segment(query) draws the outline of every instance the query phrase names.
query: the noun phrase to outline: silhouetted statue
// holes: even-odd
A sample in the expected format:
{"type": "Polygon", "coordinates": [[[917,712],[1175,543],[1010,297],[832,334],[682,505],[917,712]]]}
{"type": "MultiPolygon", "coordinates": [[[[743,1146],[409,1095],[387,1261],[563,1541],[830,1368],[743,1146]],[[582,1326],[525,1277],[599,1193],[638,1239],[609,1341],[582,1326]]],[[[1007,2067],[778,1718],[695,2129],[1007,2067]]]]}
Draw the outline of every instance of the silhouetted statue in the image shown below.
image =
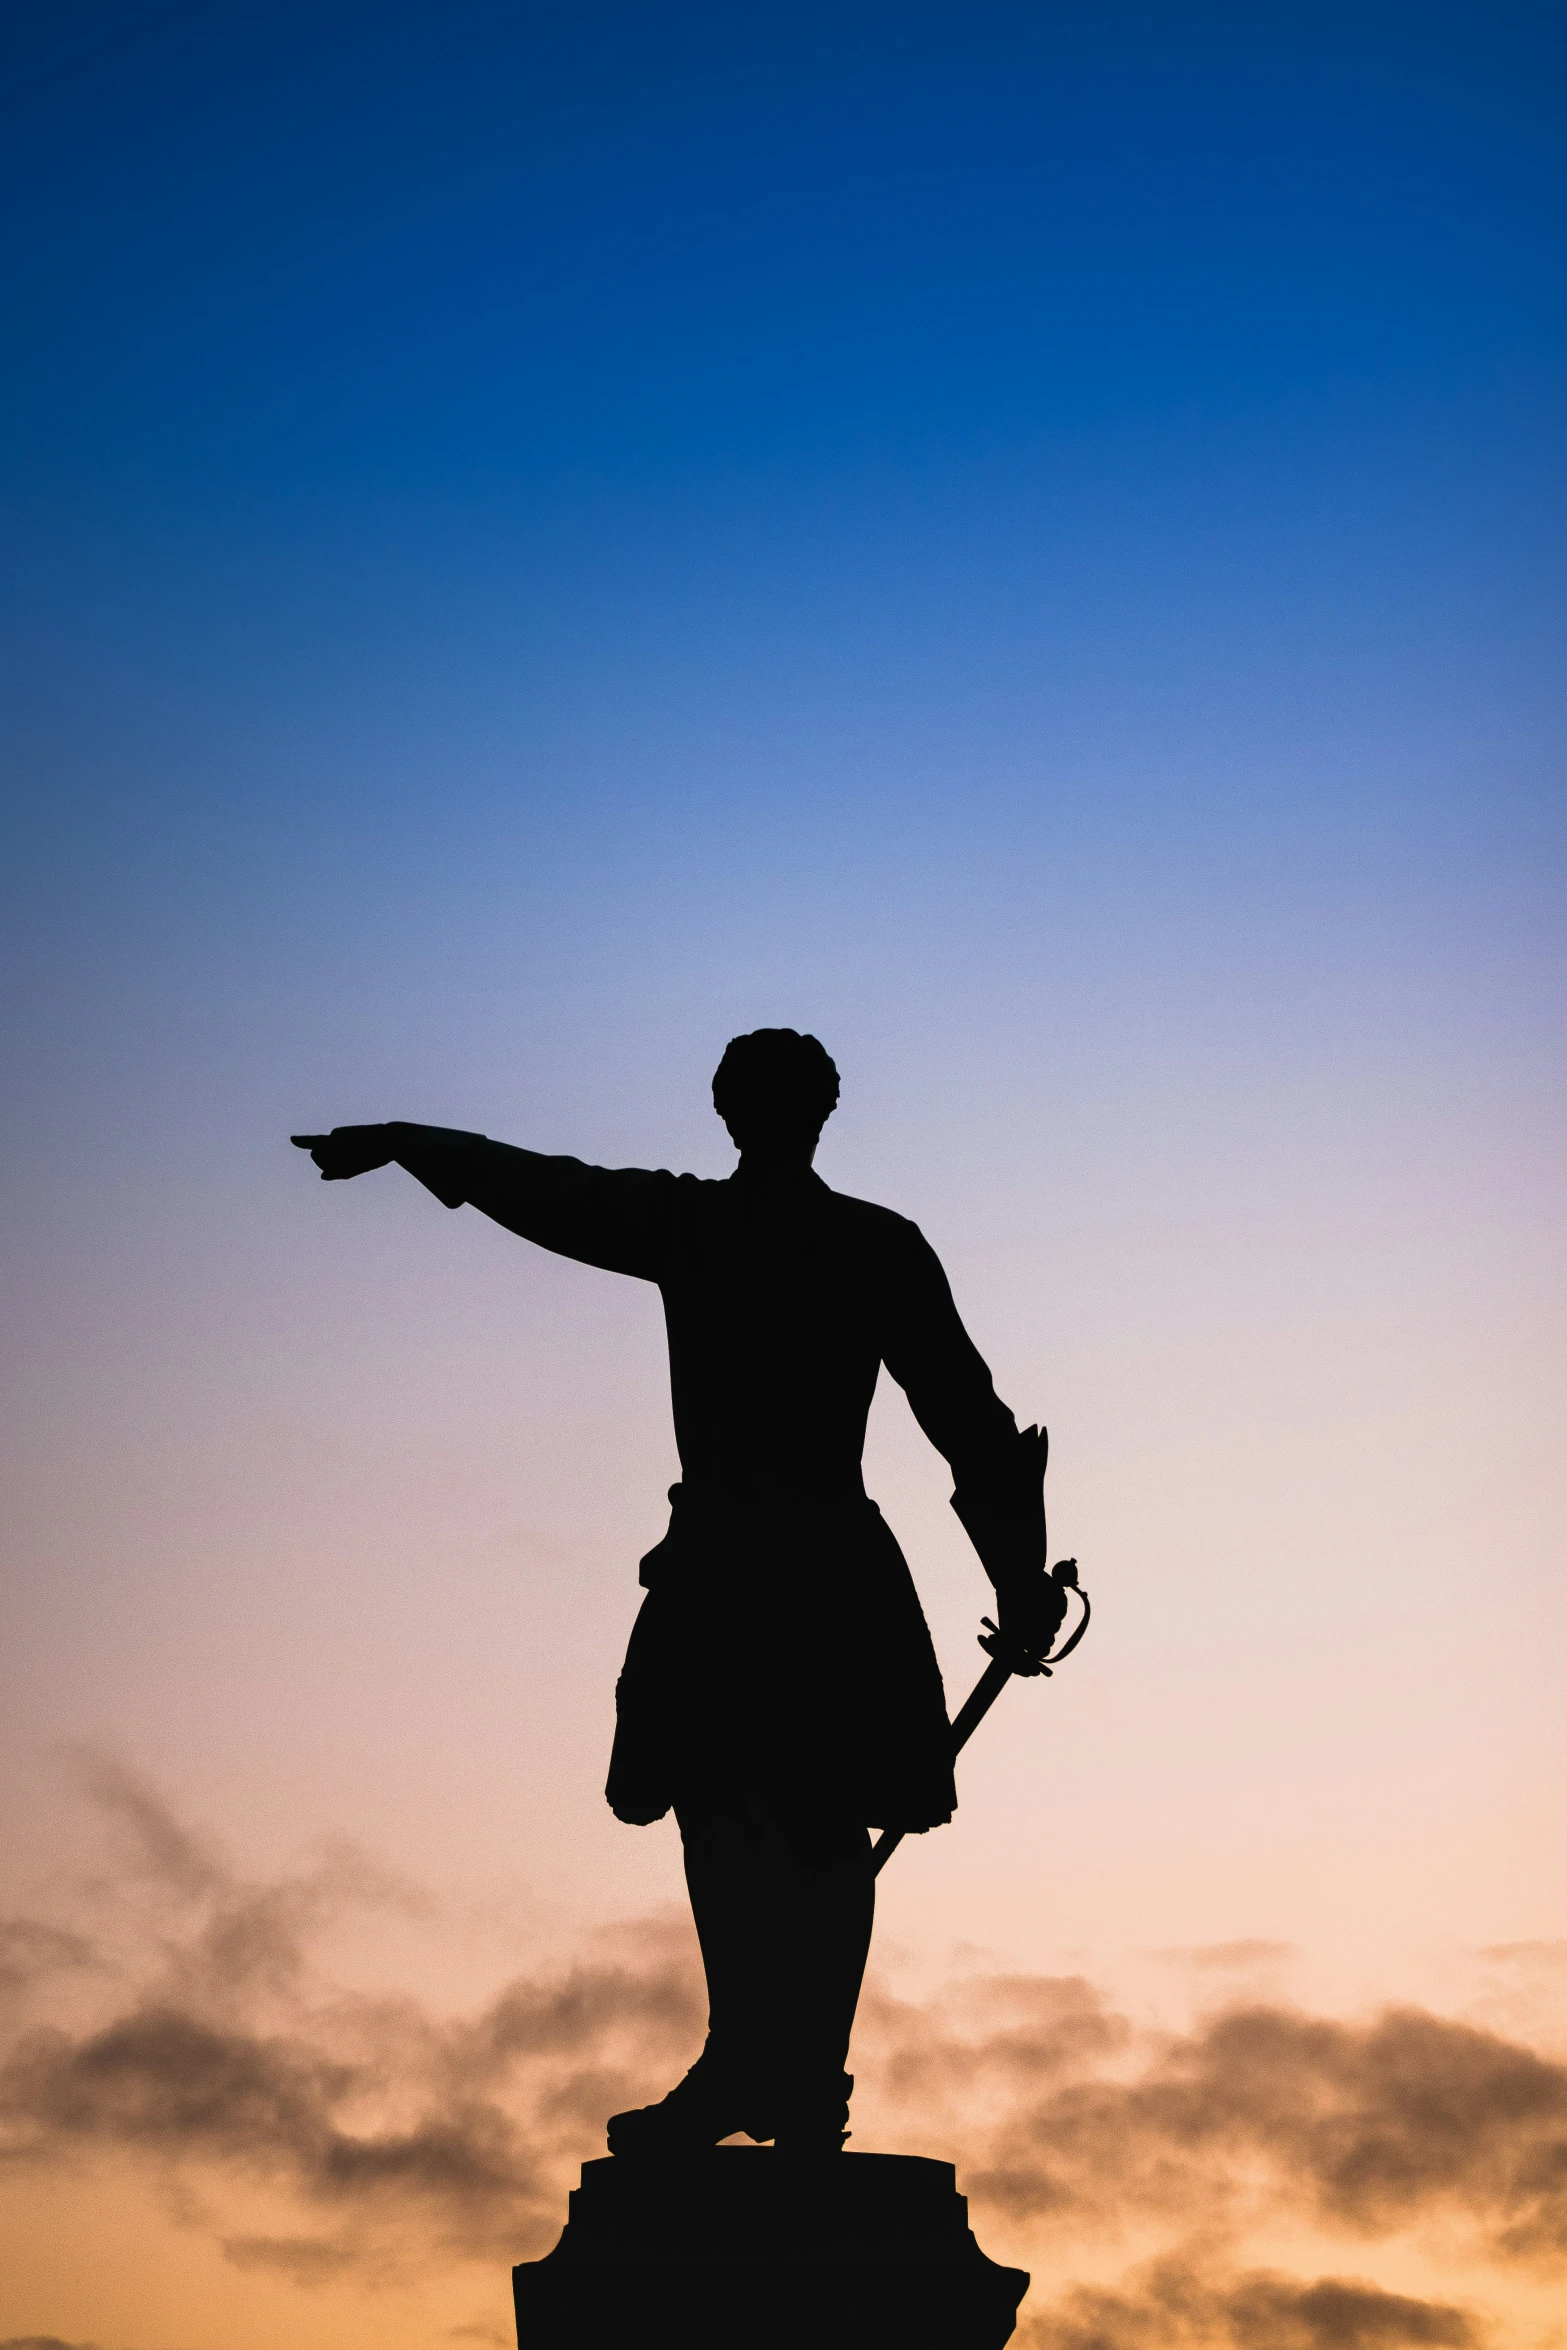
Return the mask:
{"type": "Polygon", "coordinates": [[[767,1028],[730,1042],[713,1081],[713,1101],[741,1155],[728,1180],[598,1168],[456,1131],[395,1122],[293,1138],[334,1181],[395,1161],[451,1208],[469,1202],[518,1235],[585,1263],[659,1284],[665,1307],[680,1468],[667,1535],[640,1563],[645,1592],[617,1690],[618,1722],[606,1793],[618,1818],[639,1825],[676,1811],[709,1992],[709,2035],[700,2059],[662,2102],[611,2119],[611,2152],[687,2152],[741,2132],[791,2153],[840,2149],[853,2082],[843,2070],[873,1922],[869,1826],[919,1833],[949,1820],[956,1806],[951,1739],[939,1669],[906,1562],[862,1481],[861,1458],[871,1397],[884,1362],[954,1475],[954,1504],[998,1593],[1002,1636],[1043,1655],[1065,1604],[1043,1574],[1042,1443],[1019,1431],[960,1321],[938,1259],[911,1221],[828,1188],[811,1167],[821,1128],[838,1101],[838,1071],[815,1037],[767,1028]]]}

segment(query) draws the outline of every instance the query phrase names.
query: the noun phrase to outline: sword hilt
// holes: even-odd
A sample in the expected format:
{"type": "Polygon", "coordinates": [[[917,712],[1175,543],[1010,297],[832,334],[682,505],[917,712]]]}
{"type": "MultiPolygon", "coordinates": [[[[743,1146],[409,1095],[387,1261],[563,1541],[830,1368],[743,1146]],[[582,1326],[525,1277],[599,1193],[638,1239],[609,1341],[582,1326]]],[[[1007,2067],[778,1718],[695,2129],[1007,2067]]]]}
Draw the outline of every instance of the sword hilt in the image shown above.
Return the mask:
{"type": "MultiPolygon", "coordinates": [[[[1088,1595],[1078,1583],[1076,1559],[1060,1560],[1049,1577],[1059,1588],[1062,1609],[1044,1656],[1030,1651],[1018,1642],[1006,1639],[992,1619],[985,1617],[978,1643],[992,1660],[952,1724],[954,1759],[1011,1677],[1045,1677],[1078,1646],[1087,1627],[1091,1613],[1088,1595]],[[1053,1644],[1064,1616],[1067,1590],[1074,1592],[1082,1602],[1082,1614],[1070,1637],[1057,1649],[1053,1644]]],[[[872,1848],[872,1874],[878,1874],[902,1841],[906,1830],[893,1827],[884,1831],[872,1848]]]]}
{"type": "Polygon", "coordinates": [[[1053,1626],[1042,1650],[1007,1635],[988,1616],[983,1618],[979,1645],[996,1662],[1005,1664],[1008,1672],[1019,1677],[1050,1677],[1052,1668],[1077,1646],[1085,1631],[1090,1611],[1088,1599],[1077,1580],[1077,1561],[1073,1558],[1061,1560],[1043,1579],[1056,1585],[1057,1610],[1053,1626]],[[1073,1591],[1083,1603],[1083,1614],[1070,1639],[1058,1650],[1053,1646],[1066,1612],[1066,1591],[1073,1591]]]}

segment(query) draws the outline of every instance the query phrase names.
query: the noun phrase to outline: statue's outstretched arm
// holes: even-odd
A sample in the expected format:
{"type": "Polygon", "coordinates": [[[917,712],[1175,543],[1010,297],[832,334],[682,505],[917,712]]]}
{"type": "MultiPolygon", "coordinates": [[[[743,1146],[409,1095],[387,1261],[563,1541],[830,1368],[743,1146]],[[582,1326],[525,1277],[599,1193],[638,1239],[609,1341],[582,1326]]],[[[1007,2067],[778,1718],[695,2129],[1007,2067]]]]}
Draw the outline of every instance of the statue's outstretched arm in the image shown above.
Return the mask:
{"type": "Polygon", "coordinates": [[[569,1157],[536,1153],[465,1131],[395,1121],[378,1125],[339,1127],[324,1135],[295,1135],[294,1144],[308,1151],[326,1181],[344,1180],[393,1162],[407,1170],[450,1209],[470,1203],[515,1234],[578,1261],[648,1279],[660,1278],[676,1178],[663,1171],[602,1169],[569,1157]]]}
{"type": "Polygon", "coordinates": [[[347,1180],[395,1161],[406,1166],[452,1209],[463,1204],[468,1195],[463,1179],[473,1158],[473,1145],[489,1146],[487,1137],[457,1130],[420,1126],[401,1121],[338,1127],[323,1135],[293,1135],[294,1146],[308,1150],[324,1181],[347,1180]]]}

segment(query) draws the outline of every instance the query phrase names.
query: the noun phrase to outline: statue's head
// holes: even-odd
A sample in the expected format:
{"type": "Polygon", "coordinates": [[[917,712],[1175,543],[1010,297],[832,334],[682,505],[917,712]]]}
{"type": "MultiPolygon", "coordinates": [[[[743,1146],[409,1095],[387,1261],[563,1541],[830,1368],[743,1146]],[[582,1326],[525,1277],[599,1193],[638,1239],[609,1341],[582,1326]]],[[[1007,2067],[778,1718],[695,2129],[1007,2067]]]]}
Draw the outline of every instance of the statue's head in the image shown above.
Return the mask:
{"type": "Polygon", "coordinates": [[[713,1079],[713,1103],[738,1148],[768,1157],[810,1158],[824,1123],[838,1102],[839,1080],[835,1064],[817,1039],[786,1028],[772,1028],[736,1037],[729,1042],[713,1079]]]}

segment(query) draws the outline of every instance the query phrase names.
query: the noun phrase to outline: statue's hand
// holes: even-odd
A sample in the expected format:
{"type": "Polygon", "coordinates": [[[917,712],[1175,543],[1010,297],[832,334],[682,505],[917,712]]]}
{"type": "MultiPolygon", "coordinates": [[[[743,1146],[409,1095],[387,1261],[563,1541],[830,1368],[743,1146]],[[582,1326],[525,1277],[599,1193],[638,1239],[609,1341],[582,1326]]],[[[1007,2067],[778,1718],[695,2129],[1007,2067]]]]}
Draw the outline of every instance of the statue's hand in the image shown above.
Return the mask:
{"type": "Polygon", "coordinates": [[[386,1124],[339,1126],[326,1135],[293,1135],[291,1140],[295,1146],[308,1151],[325,1181],[345,1180],[387,1164],[393,1156],[392,1133],[386,1124]]]}
{"type": "Polygon", "coordinates": [[[1000,1630],[1003,1642],[1033,1658],[1047,1657],[1064,1618],[1067,1604],[1065,1590],[1042,1566],[1016,1570],[997,1582],[1000,1630]]]}

